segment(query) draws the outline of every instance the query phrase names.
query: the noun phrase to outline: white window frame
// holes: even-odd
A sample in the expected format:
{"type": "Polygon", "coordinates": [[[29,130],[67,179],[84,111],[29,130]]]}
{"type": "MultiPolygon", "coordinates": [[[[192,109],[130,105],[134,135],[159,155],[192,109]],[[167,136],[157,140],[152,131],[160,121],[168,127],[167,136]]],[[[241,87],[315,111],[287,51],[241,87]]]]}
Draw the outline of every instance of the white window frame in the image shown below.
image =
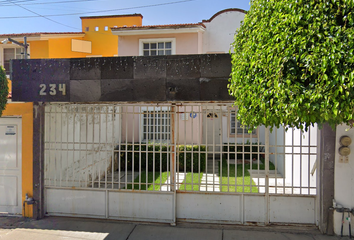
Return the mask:
{"type": "Polygon", "coordinates": [[[235,134],[239,136],[245,135],[247,136],[252,135],[256,136],[257,134],[257,129],[253,130],[251,134],[248,133],[248,127],[242,128],[241,125],[240,120],[239,122],[236,118],[236,111],[232,110],[230,111],[229,122],[230,130],[229,132],[230,136],[234,136],[235,134]],[[235,121],[235,126],[236,127],[232,128],[232,122],[235,121]],[[231,131],[234,129],[234,132],[231,131]],[[240,132],[238,131],[241,130],[240,132]]]}
{"type": "Polygon", "coordinates": [[[171,109],[168,107],[141,107],[140,129],[140,138],[142,142],[146,142],[153,141],[156,143],[157,142],[166,142],[170,140],[171,138],[171,109]],[[170,132],[166,132],[168,136],[168,138],[166,139],[147,139],[143,136],[145,135],[144,129],[144,126],[145,112],[149,111],[147,112],[154,112],[155,110],[155,114],[159,114],[157,113],[166,111],[166,114],[168,114],[169,118],[165,118],[170,120],[170,132]]]}
{"type": "Polygon", "coordinates": [[[143,56],[143,44],[146,43],[150,43],[167,42],[171,42],[171,54],[174,55],[176,54],[176,38],[155,38],[153,39],[139,39],[139,56],[143,56]]]}
{"type": "MultiPolygon", "coordinates": [[[[4,68],[4,49],[12,48],[13,49],[23,49],[23,53],[24,52],[24,48],[20,46],[18,46],[15,44],[0,44],[0,66],[3,66],[4,68]]],[[[27,58],[30,59],[30,47],[28,47],[27,52],[28,55],[27,58]]],[[[8,79],[11,76],[7,75],[6,75],[8,79]]],[[[23,55],[21,59],[24,59],[24,55],[23,55]]]]}

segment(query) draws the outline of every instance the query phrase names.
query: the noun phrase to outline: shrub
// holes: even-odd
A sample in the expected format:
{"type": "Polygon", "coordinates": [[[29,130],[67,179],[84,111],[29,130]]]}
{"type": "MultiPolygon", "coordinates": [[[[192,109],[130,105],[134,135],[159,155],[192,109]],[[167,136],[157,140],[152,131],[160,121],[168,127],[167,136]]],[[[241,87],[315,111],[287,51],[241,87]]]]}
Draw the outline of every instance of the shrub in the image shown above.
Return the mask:
{"type": "MultiPolygon", "coordinates": [[[[227,151],[228,153],[229,151],[229,158],[231,159],[235,159],[235,152],[236,154],[235,148],[237,148],[237,159],[241,159],[243,158],[246,160],[250,160],[251,150],[251,146],[252,148],[252,159],[258,159],[258,156],[263,159],[263,154],[260,152],[264,152],[264,147],[262,146],[258,146],[257,142],[251,144],[248,140],[245,144],[241,143],[237,143],[237,145],[231,144],[228,146],[223,146],[223,151],[227,153],[223,153],[224,159],[227,159],[228,155],[227,151]]],[[[261,145],[262,143],[258,144],[261,145]]]]}
{"type": "MultiPolygon", "coordinates": [[[[140,166],[142,171],[151,171],[155,168],[155,171],[170,171],[170,161],[171,147],[168,147],[165,145],[156,144],[142,145],[125,144],[120,146],[120,165],[120,170],[126,170],[130,171],[133,170],[133,155],[134,157],[134,171],[139,171],[140,166]]],[[[201,152],[200,157],[200,171],[203,171],[205,168],[206,156],[206,147],[204,146],[193,145],[193,147],[190,145],[178,145],[176,148],[178,157],[176,158],[179,169],[179,171],[184,171],[184,167],[188,173],[192,170],[192,148],[193,150],[193,172],[198,172],[199,168],[199,147],[201,152]],[[184,158],[186,158],[186,164],[184,164],[184,158]]],[[[119,147],[116,147],[117,151],[119,147]]]]}

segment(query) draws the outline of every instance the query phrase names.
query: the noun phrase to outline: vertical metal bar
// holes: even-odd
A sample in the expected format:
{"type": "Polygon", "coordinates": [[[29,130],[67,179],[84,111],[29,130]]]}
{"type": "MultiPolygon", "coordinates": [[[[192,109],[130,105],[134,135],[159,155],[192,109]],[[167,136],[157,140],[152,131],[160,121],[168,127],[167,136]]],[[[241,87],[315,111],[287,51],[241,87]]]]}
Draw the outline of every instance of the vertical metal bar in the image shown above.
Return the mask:
{"type": "Polygon", "coordinates": [[[112,112],[111,117],[112,134],[111,137],[111,187],[113,190],[114,186],[114,175],[115,167],[114,169],[115,159],[115,139],[114,135],[115,131],[115,118],[114,114],[115,110],[115,105],[111,105],[110,108],[112,112]]]}
{"type": "Polygon", "coordinates": [[[81,153],[82,149],[80,148],[82,147],[81,144],[81,111],[79,110],[82,110],[82,105],[78,105],[81,106],[78,109],[78,116],[79,120],[78,118],[79,128],[79,141],[78,139],[79,143],[79,172],[80,170],[79,179],[79,187],[81,187],[82,172],[81,167],[81,160],[82,162],[81,156],[82,158],[81,153]]]}
{"type": "Polygon", "coordinates": [[[310,155],[311,147],[310,149],[311,144],[311,140],[310,142],[311,136],[311,125],[308,129],[308,148],[307,146],[308,150],[308,171],[307,169],[308,173],[308,195],[310,195],[310,189],[311,191],[310,184],[311,183],[310,180],[311,176],[310,161],[311,157],[310,159],[310,155]]]}
{"type": "MultiPolygon", "coordinates": [[[[156,106],[154,106],[153,109],[153,120],[152,118],[153,124],[152,132],[153,136],[153,140],[152,144],[153,150],[153,170],[152,168],[153,174],[152,189],[154,192],[155,188],[155,149],[156,133],[156,125],[157,127],[156,120],[156,106]]],[[[163,110],[161,109],[160,109],[161,111],[163,110]]]]}
{"type": "Polygon", "coordinates": [[[66,179],[66,187],[70,186],[68,185],[69,165],[69,111],[70,105],[66,105],[66,115],[67,127],[66,125],[67,129],[66,131],[67,145],[67,152],[66,156],[67,160],[66,179]]]}
{"type": "MultiPolygon", "coordinates": [[[[278,150],[277,152],[279,144],[278,141],[278,128],[275,128],[275,151],[274,155],[275,159],[275,169],[278,169],[277,163],[278,157],[278,150]]],[[[275,193],[278,193],[277,184],[277,171],[275,171],[275,193]]]]}
{"type": "Polygon", "coordinates": [[[62,127],[63,125],[62,120],[63,122],[62,113],[62,106],[63,105],[59,104],[60,110],[60,127],[59,125],[60,131],[60,159],[59,157],[60,161],[60,179],[59,186],[62,187],[62,171],[64,170],[63,167],[63,159],[62,157],[63,153],[62,149],[63,151],[63,138],[62,133],[63,135],[62,127]]]}
{"type": "Polygon", "coordinates": [[[92,157],[91,161],[92,163],[91,168],[92,184],[92,188],[94,188],[95,178],[95,165],[94,158],[95,151],[94,151],[96,143],[95,145],[95,106],[93,106],[92,109],[92,145],[91,152],[92,157]]]}
{"type": "MultiPolygon", "coordinates": [[[[191,107],[190,105],[191,111],[191,116],[190,114],[191,120],[191,152],[191,180],[192,178],[191,185],[191,191],[195,190],[194,189],[193,185],[194,181],[194,149],[194,138],[193,134],[194,130],[193,125],[194,107],[194,105],[192,105],[191,107]]],[[[199,183],[199,178],[198,181],[199,183]]],[[[188,117],[188,114],[187,115],[188,117]]]]}
{"type": "Polygon", "coordinates": [[[304,193],[303,192],[302,176],[302,162],[303,158],[302,149],[303,144],[302,143],[302,130],[300,130],[300,137],[299,135],[300,139],[300,194],[304,193]]]}
{"type": "Polygon", "coordinates": [[[269,140],[270,134],[269,132],[270,130],[268,126],[265,130],[265,199],[266,202],[265,207],[266,205],[265,214],[265,224],[268,225],[269,223],[269,204],[270,206],[269,200],[270,202],[269,195],[269,144],[270,138],[269,140]]]}
{"type": "Polygon", "coordinates": [[[48,156],[48,161],[47,159],[48,165],[48,181],[50,185],[54,185],[54,175],[53,178],[53,183],[51,183],[52,173],[56,174],[56,171],[55,166],[53,171],[51,171],[52,163],[51,159],[52,149],[52,140],[51,142],[52,134],[51,128],[52,122],[52,105],[49,105],[49,116],[48,127],[49,131],[48,138],[48,153],[50,153],[46,156],[48,156]]]}
{"type": "Polygon", "coordinates": [[[183,124],[184,122],[184,175],[183,173],[184,177],[184,188],[186,192],[187,188],[186,190],[187,187],[186,182],[186,164],[187,166],[186,159],[187,152],[186,139],[187,135],[186,126],[186,107],[184,104],[183,108],[184,120],[183,124]]]}
{"type": "Polygon", "coordinates": [[[88,153],[87,155],[88,149],[88,124],[89,126],[88,121],[89,107],[88,105],[85,112],[86,120],[85,124],[86,130],[85,135],[86,139],[85,144],[85,168],[86,166],[85,175],[86,175],[85,178],[85,187],[88,187],[88,161],[87,157],[88,159],[88,153]]]}
{"type": "MultiPolygon", "coordinates": [[[[248,134],[250,135],[250,173],[251,171],[252,173],[253,165],[253,140],[252,133],[248,134]]],[[[253,180],[252,179],[251,173],[250,174],[250,192],[251,194],[253,189],[252,184],[253,180]]]]}
{"type": "Polygon", "coordinates": [[[150,112],[148,107],[147,106],[147,110],[144,116],[146,116],[146,132],[145,136],[146,144],[146,165],[145,169],[146,173],[145,186],[145,190],[148,190],[148,157],[149,153],[148,148],[149,147],[148,143],[150,139],[150,112]]]}
{"type": "Polygon", "coordinates": [[[76,113],[77,105],[73,105],[76,107],[74,107],[73,116],[73,181],[72,186],[73,186],[77,187],[74,185],[76,180],[75,179],[75,170],[74,166],[75,160],[75,123],[76,113]]]}
{"type": "MultiPolygon", "coordinates": [[[[285,182],[286,177],[285,173],[286,157],[287,146],[286,141],[286,129],[284,125],[283,130],[283,145],[284,145],[282,149],[283,149],[283,167],[282,171],[284,172],[282,180],[283,190],[283,194],[286,194],[286,188],[285,190],[286,180],[285,182]]],[[[277,173],[277,168],[275,169],[276,171],[277,173]]]]}
{"type": "Polygon", "coordinates": [[[135,177],[134,173],[135,169],[135,151],[135,107],[133,104],[132,119],[132,154],[132,181],[133,183],[132,188],[134,191],[135,187],[135,177]]]}
{"type": "MultiPolygon", "coordinates": [[[[143,132],[143,129],[139,132],[139,190],[141,190],[141,175],[142,159],[141,155],[142,149],[142,137],[140,133],[141,132],[143,132]]],[[[143,121],[142,118],[145,115],[141,115],[142,113],[142,111],[141,106],[138,106],[139,126],[139,130],[140,128],[144,128],[142,121],[143,121]]]]}
{"type": "Polygon", "coordinates": [[[208,191],[208,162],[209,154],[208,149],[209,151],[208,140],[208,109],[206,106],[205,110],[205,114],[203,111],[203,115],[205,115],[205,135],[206,151],[206,162],[205,177],[205,181],[206,191],[208,191]]]}
{"type": "Polygon", "coordinates": [[[128,106],[126,106],[125,109],[125,121],[126,119],[125,133],[126,137],[125,135],[125,189],[127,189],[127,185],[128,177],[127,179],[128,171],[128,120],[129,122],[128,115],[128,106]]]}
{"type": "Polygon", "coordinates": [[[218,184],[220,193],[222,190],[222,161],[223,143],[223,126],[222,128],[223,113],[222,115],[223,110],[221,106],[219,108],[219,157],[218,166],[219,172],[217,172],[215,177],[219,176],[219,182],[218,184]],[[220,176],[219,174],[220,171],[220,176]]]}
{"type": "Polygon", "coordinates": [[[106,155],[105,164],[105,189],[109,188],[108,187],[108,182],[107,184],[108,176],[108,172],[107,159],[109,159],[108,154],[109,156],[108,149],[108,105],[105,106],[106,111],[105,115],[106,123],[106,130],[105,137],[106,135],[105,144],[105,157],[106,155]]]}
{"type": "Polygon", "coordinates": [[[173,104],[171,107],[171,144],[172,148],[171,153],[172,153],[171,160],[171,189],[173,190],[174,196],[174,200],[172,206],[172,217],[173,215],[172,225],[175,225],[176,223],[176,210],[177,206],[176,199],[176,192],[177,188],[176,183],[176,161],[175,163],[176,158],[175,151],[176,153],[175,125],[175,121],[176,115],[175,117],[176,108],[173,104]]]}
{"type": "MultiPolygon", "coordinates": [[[[231,130],[232,118],[230,109],[228,106],[227,111],[227,131],[227,192],[230,192],[230,142],[229,135],[231,134],[231,130]]],[[[237,167],[237,163],[236,154],[235,157],[235,168],[237,167]]],[[[222,174],[220,174],[220,177],[222,177],[222,174]]],[[[222,184],[221,182],[221,186],[222,188],[222,184]]],[[[236,146],[236,143],[235,144],[236,146]]],[[[236,182],[236,179],[235,180],[236,182]]]]}
{"type": "Polygon", "coordinates": [[[175,136],[176,142],[175,140],[176,149],[175,147],[176,155],[175,154],[176,161],[176,191],[177,191],[180,185],[179,186],[180,179],[179,181],[180,165],[180,117],[179,119],[180,106],[177,106],[176,105],[174,115],[175,113],[175,122],[176,128],[174,129],[175,131],[175,136]]]}
{"type": "Polygon", "coordinates": [[[213,184],[212,182],[213,186],[213,192],[215,192],[215,150],[216,146],[215,139],[215,120],[216,120],[215,115],[216,115],[215,112],[215,107],[213,104],[213,109],[212,113],[213,115],[213,119],[214,119],[212,124],[213,130],[213,135],[212,133],[213,139],[213,151],[212,168],[212,172],[213,184]]]}
{"type": "Polygon", "coordinates": [[[246,145],[245,138],[244,129],[241,124],[240,122],[240,125],[242,129],[242,191],[244,194],[245,190],[245,153],[246,145]]]}
{"type": "Polygon", "coordinates": [[[257,186],[258,184],[257,189],[259,190],[257,190],[259,193],[260,180],[259,175],[260,165],[261,153],[261,149],[260,138],[259,129],[260,128],[256,129],[257,133],[257,150],[258,154],[257,158],[258,156],[257,167],[257,186]]]}
{"type": "MultiPolygon", "coordinates": [[[[119,106],[119,110],[118,114],[119,118],[119,124],[118,122],[119,131],[118,148],[118,167],[117,165],[118,171],[118,189],[121,189],[121,170],[122,172],[121,166],[121,162],[122,144],[122,136],[123,132],[122,129],[123,123],[122,125],[123,115],[123,107],[121,106],[119,106]]],[[[125,120],[127,120],[126,118],[125,120]]]]}
{"type": "Polygon", "coordinates": [[[102,162],[101,155],[101,128],[102,124],[101,119],[101,107],[100,105],[98,106],[99,112],[98,111],[99,117],[99,124],[98,128],[99,126],[99,131],[98,135],[99,141],[98,152],[99,156],[98,167],[98,188],[101,188],[101,160],[102,162]]]}
{"type": "MultiPolygon", "coordinates": [[[[201,173],[201,148],[202,128],[203,130],[202,121],[202,108],[200,104],[198,107],[197,105],[197,110],[198,114],[197,117],[199,118],[198,135],[198,170],[198,188],[200,192],[201,190],[201,179],[200,175],[201,173]]],[[[204,157],[206,158],[205,154],[204,157]]]]}
{"type": "MultiPolygon", "coordinates": [[[[54,110],[54,142],[54,163],[55,169],[54,182],[54,186],[57,186],[57,172],[59,168],[58,165],[59,165],[57,159],[57,105],[55,105],[54,110]]],[[[59,172],[61,171],[60,169],[59,172]]]]}
{"type": "Polygon", "coordinates": [[[237,143],[238,145],[237,140],[237,120],[238,122],[236,115],[237,117],[237,109],[235,109],[235,131],[234,129],[235,133],[234,137],[235,145],[234,153],[235,155],[235,192],[237,192],[237,178],[238,176],[237,175],[238,163],[237,154],[238,156],[237,151],[238,153],[237,146],[238,148],[237,143]]]}
{"type": "Polygon", "coordinates": [[[171,181],[167,182],[167,191],[171,191],[172,187],[171,182],[172,175],[170,169],[170,164],[169,162],[171,158],[170,154],[171,140],[171,133],[170,135],[171,129],[171,110],[169,106],[168,110],[164,116],[165,129],[164,133],[166,141],[167,150],[166,154],[167,168],[167,176],[170,180],[171,181]]]}
{"type": "MultiPolygon", "coordinates": [[[[158,125],[160,129],[159,131],[160,131],[159,135],[160,147],[160,175],[159,179],[160,179],[159,183],[160,187],[159,189],[161,192],[162,182],[162,163],[163,165],[162,158],[162,150],[163,146],[162,145],[163,138],[162,134],[163,136],[162,129],[163,126],[162,121],[162,116],[164,113],[161,108],[161,111],[159,115],[159,121],[160,123],[158,125]]],[[[166,114],[168,111],[167,109],[166,114]]]]}
{"type": "Polygon", "coordinates": [[[292,192],[290,193],[294,194],[294,128],[291,128],[292,132],[292,140],[291,144],[292,148],[292,153],[291,151],[292,155],[291,155],[292,157],[292,163],[291,170],[292,174],[291,189],[292,192]]]}

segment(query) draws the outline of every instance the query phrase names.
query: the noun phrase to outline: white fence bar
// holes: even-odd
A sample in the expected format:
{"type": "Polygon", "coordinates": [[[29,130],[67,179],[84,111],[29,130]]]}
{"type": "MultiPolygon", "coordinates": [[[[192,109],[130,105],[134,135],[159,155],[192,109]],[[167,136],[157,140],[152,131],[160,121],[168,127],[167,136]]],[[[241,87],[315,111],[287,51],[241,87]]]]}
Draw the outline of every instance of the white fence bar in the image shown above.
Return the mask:
{"type": "Polygon", "coordinates": [[[275,128],[267,134],[266,128],[262,125],[250,133],[247,127],[242,126],[237,118],[237,108],[227,103],[177,103],[173,105],[168,103],[158,104],[76,104],[63,103],[59,104],[48,104],[45,108],[46,113],[45,138],[45,186],[50,187],[60,187],[124,191],[185,192],[211,192],[215,194],[292,195],[316,195],[316,177],[310,173],[316,158],[317,136],[317,126],[311,127],[305,132],[295,129],[275,128]]]}

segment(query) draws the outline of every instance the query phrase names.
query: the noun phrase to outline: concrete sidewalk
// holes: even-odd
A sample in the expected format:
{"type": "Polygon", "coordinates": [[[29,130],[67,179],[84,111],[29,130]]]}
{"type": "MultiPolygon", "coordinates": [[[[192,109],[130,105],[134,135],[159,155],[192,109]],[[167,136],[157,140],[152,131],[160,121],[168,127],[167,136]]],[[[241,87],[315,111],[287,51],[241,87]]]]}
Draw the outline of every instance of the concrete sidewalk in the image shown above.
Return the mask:
{"type": "Polygon", "coordinates": [[[287,240],[285,239],[314,240],[349,239],[348,237],[342,238],[334,236],[328,236],[322,235],[315,227],[300,226],[295,227],[277,226],[257,227],[234,225],[225,225],[180,223],[174,227],[167,224],[154,224],[130,223],[108,220],[86,219],[76,218],[50,217],[40,220],[31,220],[15,217],[0,217],[0,240],[17,239],[35,240],[84,239],[89,239],[108,240],[112,239],[119,240],[139,240],[143,239],[150,240],[175,240],[179,239],[186,240],[194,240],[198,239],[209,240],[240,240],[244,239],[251,240],[255,239],[268,240],[287,240]]]}

